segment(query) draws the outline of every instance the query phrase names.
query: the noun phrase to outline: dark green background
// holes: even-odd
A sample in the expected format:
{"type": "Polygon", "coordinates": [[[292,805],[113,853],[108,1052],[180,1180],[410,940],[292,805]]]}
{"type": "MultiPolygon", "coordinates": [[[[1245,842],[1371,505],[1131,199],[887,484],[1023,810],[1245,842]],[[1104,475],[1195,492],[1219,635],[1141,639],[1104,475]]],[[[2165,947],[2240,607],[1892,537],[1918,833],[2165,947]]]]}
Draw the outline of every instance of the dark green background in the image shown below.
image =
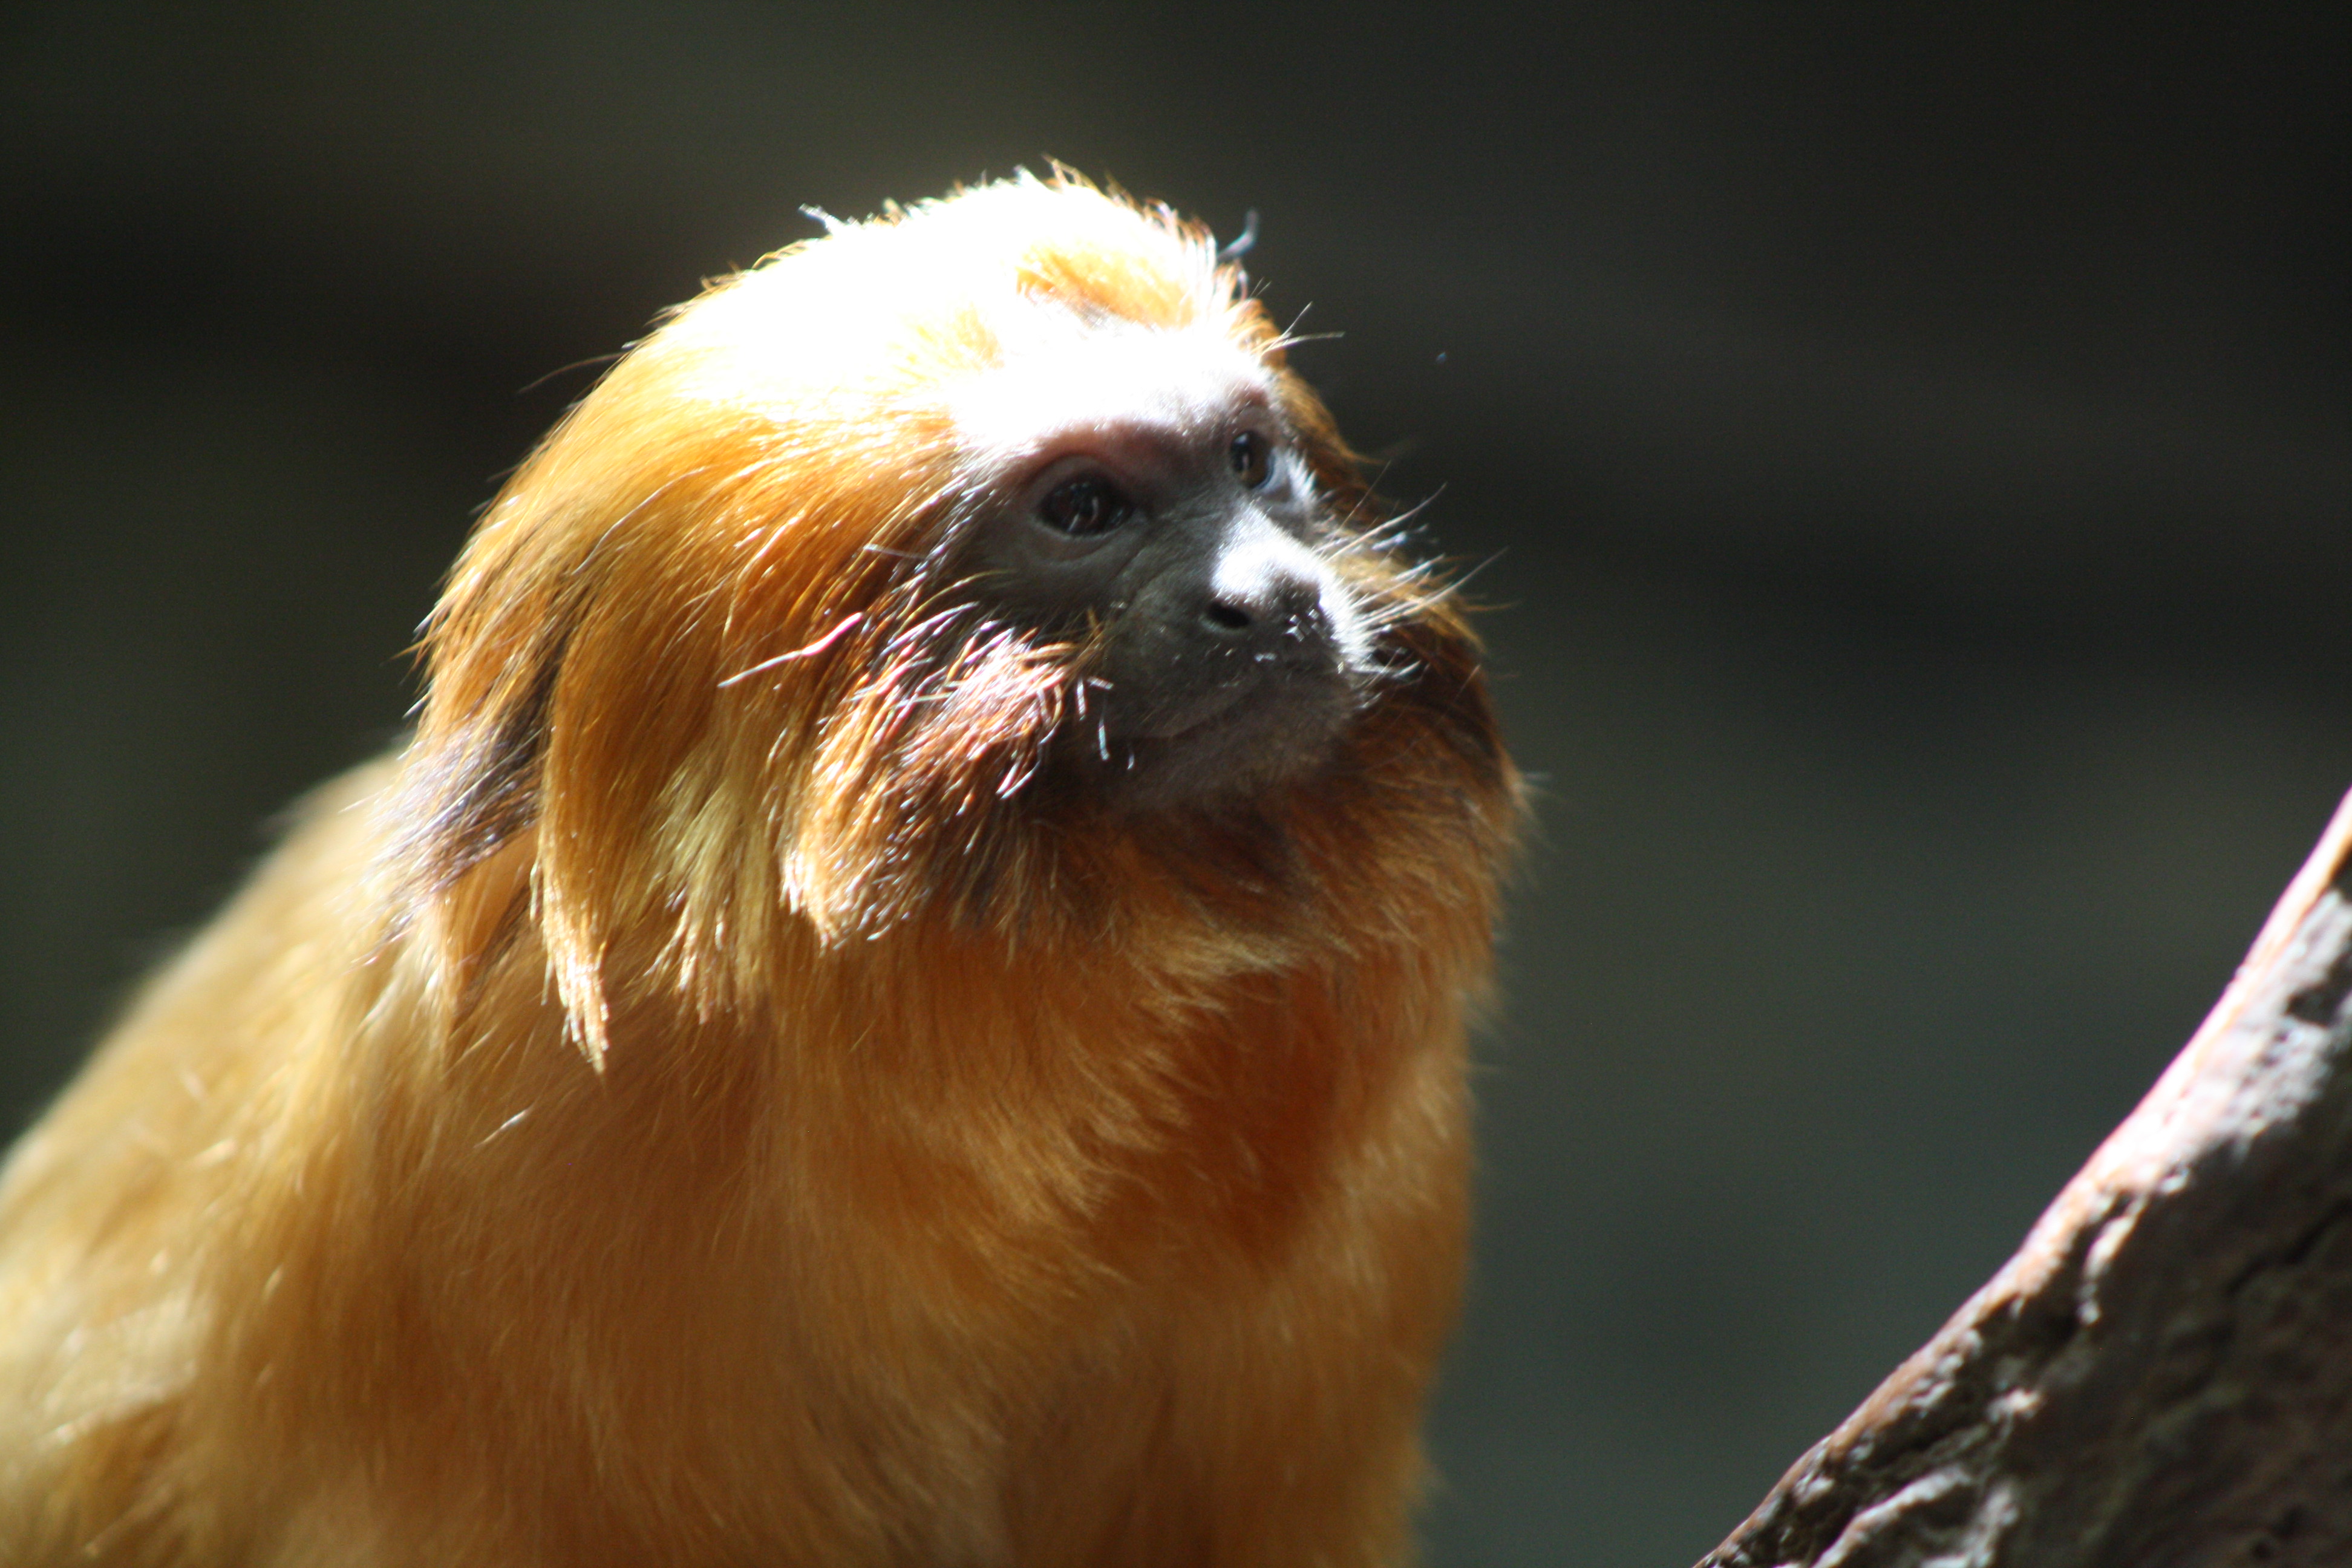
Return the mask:
{"type": "Polygon", "coordinates": [[[1514,743],[1541,784],[1538,832],[1506,944],[1507,1010],[1483,1047],[1484,1209],[1478,1280],[1433,1423],[1445,1482],[1428,1521],[1436,1564],[1683,1564],[1723,1535],[1789,1462],[1980,1281],[2193,1026],[2352,774],[2352,331],[2346,58],[2329,6],[2114,7],[1612,4],[1441,12],[1271,6],[827,5],[598,0],[583,5],[49,5],[0,21],[0,1108],[21,1120],[58,1083],[133,974],[232,887],[273,810],[394,735],[410,690],[400,654],[473,510],[612,351],[701,279],[811,232],[803,203],[848,216],[1055,155],[1235,230],[1262,212],[1254,270],[1278,315],[1344,335],[1299,357],[1447,549],[1475,562],[1514,743]]]}

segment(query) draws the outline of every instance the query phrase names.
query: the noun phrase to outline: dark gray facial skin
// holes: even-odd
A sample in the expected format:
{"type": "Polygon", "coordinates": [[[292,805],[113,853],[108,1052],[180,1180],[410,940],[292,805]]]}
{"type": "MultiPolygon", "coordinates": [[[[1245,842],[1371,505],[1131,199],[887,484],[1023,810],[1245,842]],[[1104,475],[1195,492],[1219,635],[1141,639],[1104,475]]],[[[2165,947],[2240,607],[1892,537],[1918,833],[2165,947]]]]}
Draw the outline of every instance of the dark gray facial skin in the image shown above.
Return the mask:
{"type": "Polygon", "coordinates": [[[1138,808],[1217,802],[1305,776],[1325,763],[1359,704],[1370,670],[1370,637],[1360,609],[1316,549],[1329,530],[1308,471],[1255,377],[1213,363],[1160,366],[1161,379],[1106,414],[1055,421],[1001,467],[961,563],[968,589],[990,619],[1095,646],[1083,712],[1058,743],[1058,763],[1096,777],[1113,801],[1138,808]]]}

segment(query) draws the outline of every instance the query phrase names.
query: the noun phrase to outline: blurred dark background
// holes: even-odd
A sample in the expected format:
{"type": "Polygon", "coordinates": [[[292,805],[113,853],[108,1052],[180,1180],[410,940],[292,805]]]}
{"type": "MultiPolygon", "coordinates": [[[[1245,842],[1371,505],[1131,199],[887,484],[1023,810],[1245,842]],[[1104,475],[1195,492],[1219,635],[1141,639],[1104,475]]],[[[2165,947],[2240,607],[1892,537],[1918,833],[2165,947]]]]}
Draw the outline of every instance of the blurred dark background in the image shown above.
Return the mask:
{"type": "Polygon", "coordinates": [[[1506,946],[1507,1009],[1483,1046],[1484,1213],[1478,1280],[1433,1423],[1444,1480],[1427,1523],[1435,1564],[1685,1564],[1980,1281],[2196,1023],[2352,775],[2352,333],[2347,57],[2331,8],[1592,5],[1418,13],[1369,6],[773,5],[741,0],[594,0],[575,5],[82,4],[14,8],[0,27],[0,1112],[21,1123],[60,1080],[135,974],[231,888],[290,797],[394,737],[412,689],[401,654],[474,510],[612,351],[701,279],[814,231],[802,204],[849,216],[1055,156],[1235,231],[1263,214],[1253,269],[1277,316],[1344,335],[1300,352],[1350,431],[1476,577],[1516,748],[1542,783],[1538,833],[1506,946]]]}

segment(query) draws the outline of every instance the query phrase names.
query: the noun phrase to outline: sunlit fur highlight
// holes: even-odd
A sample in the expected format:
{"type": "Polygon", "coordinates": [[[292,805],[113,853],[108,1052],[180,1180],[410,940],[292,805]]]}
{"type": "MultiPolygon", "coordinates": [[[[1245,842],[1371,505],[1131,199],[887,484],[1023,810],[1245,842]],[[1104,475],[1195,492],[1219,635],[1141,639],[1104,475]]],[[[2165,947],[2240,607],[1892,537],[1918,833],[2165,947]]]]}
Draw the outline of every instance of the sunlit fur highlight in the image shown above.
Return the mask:
{"type": "Polygon", "coordinates": [[[406,749],[329,787],[243,893],[145,992],[76,1085],[17,1149],[0,1188],[0,1560],[14,1564],[1372,1564],[1407,1558],[1420,1400],[1458,1292],[1465,1217],[1464,1016],[1485,987],[1496,878],[1518,810],[1470,637],[1443,588],[1387,552],[1356,464],[1206,232],[1060,176],[993,184],[831,232],[713,288],[625,358],[516,474],[484,515],[426,631],[427,698],[406,749]],[[1336,521],[1323,550],[1363,603],[1381,667],[1328,768],[1249,800],[1135,811],[1055,750],[1087,742],[1089,646],[998,621],[952,563],[989,476],[955,422],[955,395],[1003,361],[1006,321],[1038,309],[1231,344],[1265,369],[1336,521]]]}

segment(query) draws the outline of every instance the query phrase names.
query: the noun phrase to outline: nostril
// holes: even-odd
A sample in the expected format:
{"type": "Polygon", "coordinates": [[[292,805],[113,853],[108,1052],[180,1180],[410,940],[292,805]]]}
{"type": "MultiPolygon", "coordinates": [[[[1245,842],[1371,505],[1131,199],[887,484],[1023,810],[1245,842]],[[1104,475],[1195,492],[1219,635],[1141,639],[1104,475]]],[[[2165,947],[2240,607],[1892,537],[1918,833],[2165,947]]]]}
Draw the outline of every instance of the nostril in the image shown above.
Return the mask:
{"type": "Polygon", "coordinates": [[[1223,641],[1274,650],[1286,642],[1314,642],[1328,572],[1306,546],[1262,522],[1216,557],[1197,591],[1197,623],[1204,633],[1223,641]]]}
{"type": "Polygon", "coordinates": [[[1202,620],[1213,629],[1223,633],[1238,633],[1249,631],[1255,619],[1245,605],[1226,598],[1215,598],[1209,601],[1202,613],[1202,620]]]}

